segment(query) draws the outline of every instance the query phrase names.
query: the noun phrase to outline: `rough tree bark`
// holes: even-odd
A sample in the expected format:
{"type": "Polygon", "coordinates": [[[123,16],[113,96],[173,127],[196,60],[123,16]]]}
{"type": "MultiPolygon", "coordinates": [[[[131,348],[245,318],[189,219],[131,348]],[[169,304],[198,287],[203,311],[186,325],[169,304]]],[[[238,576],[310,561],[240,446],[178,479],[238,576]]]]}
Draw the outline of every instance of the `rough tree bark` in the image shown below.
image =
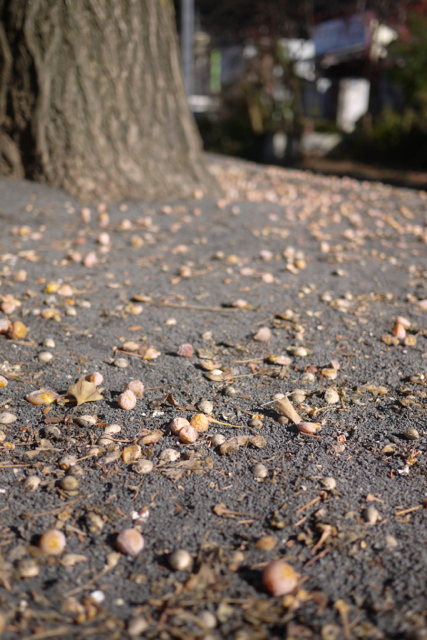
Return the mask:
{"type": "Polygon", "coordinates": [[[203,163],[200,139],[186,100],[182,80],[172,1],[168,0],[0,0],[0,173],[45,180],[53,186],[63,188],[84,202],[99,199],[151,199],[170,196],[187,197],[199,186],[207,194],[217,195],[219,188],[203,163]]]}

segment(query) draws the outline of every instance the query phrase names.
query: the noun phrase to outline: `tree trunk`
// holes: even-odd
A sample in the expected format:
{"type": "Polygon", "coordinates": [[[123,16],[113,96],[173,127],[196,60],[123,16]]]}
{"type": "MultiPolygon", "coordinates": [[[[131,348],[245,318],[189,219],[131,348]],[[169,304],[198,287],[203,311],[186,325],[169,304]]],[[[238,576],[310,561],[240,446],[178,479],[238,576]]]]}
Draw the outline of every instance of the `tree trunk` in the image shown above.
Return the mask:
{"type": "Polygon", "coordinates": [[[161,197],[188,197],[200,186],[205,194],[217,195],[219,188],[205,167],[201,152],[201,142],[183,88],[172,0],[0,0],[0,172],[44,180],[84,201],[99,199],[153,199],[161,197]]]}

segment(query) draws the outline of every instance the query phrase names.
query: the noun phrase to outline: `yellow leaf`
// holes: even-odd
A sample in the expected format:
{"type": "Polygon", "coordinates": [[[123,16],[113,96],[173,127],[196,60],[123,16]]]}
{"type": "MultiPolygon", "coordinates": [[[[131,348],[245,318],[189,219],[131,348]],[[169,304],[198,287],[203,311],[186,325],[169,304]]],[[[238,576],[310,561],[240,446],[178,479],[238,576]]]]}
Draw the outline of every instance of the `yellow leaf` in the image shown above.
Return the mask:
{"type": "Polygon", "coordinates": [[[86,380],[80,379],[73,385],[69,386],[67,391],[67,395],[71,395],[75,398],[77,402],[77,406],[87,402],[102,400],[103,396],[99,393],[95,384],[86,380]]]}

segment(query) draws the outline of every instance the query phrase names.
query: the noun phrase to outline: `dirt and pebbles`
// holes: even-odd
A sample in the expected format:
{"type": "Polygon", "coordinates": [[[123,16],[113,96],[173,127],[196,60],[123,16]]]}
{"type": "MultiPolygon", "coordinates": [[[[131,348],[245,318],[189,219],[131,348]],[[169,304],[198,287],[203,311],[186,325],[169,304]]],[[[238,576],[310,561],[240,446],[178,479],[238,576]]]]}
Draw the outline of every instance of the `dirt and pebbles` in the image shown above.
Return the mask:
{"type": "Polygon", "coordinates": [[[20,320],[28,331],[24,338],[13,332],[0,334],[0,375],[6,379],[0,391],[0,413],[15,416],[15,421],[0,425],[0,603],[2,639],[83,638],[276,639],[427,638],[427,466],[426,379],[427,369],[427,196],[426,192],[210,158],[210,166],[225,190],[223,201],[210,201],[197,192],[193,201],[148,204],[130,201],[116,206],[100,203],[87,211],[63,193],[32,182],[0,180],[0,291],[2,310],[0,328],[20,320]],[[283,597],[269,595],[261,573],[275,559],[285,559],[299,575],[298,587],[283,597]],[[175,417],[191,418],[198,412],[215,418],[193,444],[184,444],[169,428],[175,417]],[[281,416],[274,405],[280,394],[289,398],[302,420],[322,427],[307,434],[281,416]],[[68,390],[81,378],[95,372],[102,375],[92,400],[78,405],[68,390]],[[129,527],[141,532],[146,546],[134,557],[117,551],[116,536],[129,527]],[[141,380],[146,390],[131,411],[119,408],[118,397],[133,379],[141,380]],[[61,396],[49,405],[33,405],[24,396],[44,388],[61,396]],[[47,549],[40,536],[53,528],[65,534],[65,545],[47,549]],[[181,344],[191,344],[195,353],[188,358],[176,355],[181,344]],[[248,435],[220,449],[218,434],[226,440],[248,435]]]}

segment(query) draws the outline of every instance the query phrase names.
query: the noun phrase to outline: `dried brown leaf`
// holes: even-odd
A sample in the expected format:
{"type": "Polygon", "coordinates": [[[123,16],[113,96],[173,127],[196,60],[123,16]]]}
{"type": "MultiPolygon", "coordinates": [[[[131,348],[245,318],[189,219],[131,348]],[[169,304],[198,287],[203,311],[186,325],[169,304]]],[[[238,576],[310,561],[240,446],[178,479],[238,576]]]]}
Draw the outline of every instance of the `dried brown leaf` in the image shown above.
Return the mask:
{"type": "Polygon", "coordinates": [[[73,396],[77,402],[77,406],[87,402],[102,400],[103,396],[99,393],[97,388],[95,384],[91,382],[84,380],[80,379],[74,384],[68,387],[67,394],[73,396]]]}

